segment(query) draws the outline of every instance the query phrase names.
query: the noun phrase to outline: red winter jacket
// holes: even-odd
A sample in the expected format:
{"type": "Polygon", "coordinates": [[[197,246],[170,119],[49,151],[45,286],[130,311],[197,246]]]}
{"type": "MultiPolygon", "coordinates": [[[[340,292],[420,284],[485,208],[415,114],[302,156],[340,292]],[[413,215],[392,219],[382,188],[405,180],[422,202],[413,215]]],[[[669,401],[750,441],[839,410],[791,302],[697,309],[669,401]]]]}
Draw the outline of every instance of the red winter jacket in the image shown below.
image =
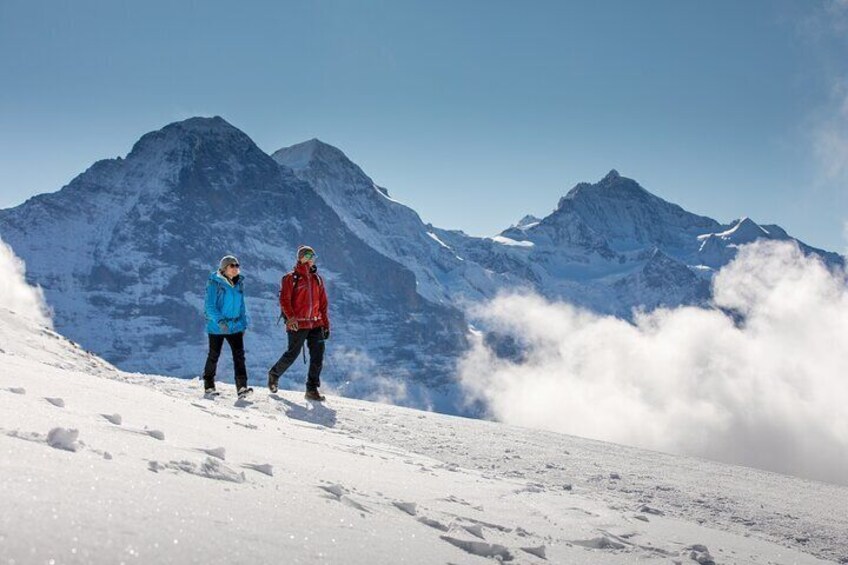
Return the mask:
{"type": "Polygon", "coordinates": [[[323,279],[317,273],[317,267],[313,265],[311,269],[304,263],[299,263],[292,272],[288,273],[282,278],[279,298],[281,311],[286,320],[293,318],[297,320],[299,329],[309,329],[319,327],[330,327],[328,312],[328,301],[323,279]]]}

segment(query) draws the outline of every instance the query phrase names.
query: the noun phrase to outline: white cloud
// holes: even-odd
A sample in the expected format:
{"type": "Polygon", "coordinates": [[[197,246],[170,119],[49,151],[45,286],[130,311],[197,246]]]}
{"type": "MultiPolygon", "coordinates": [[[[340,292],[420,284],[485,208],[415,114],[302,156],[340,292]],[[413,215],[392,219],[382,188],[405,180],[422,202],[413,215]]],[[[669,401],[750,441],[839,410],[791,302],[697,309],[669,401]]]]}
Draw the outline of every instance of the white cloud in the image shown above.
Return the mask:
{"type": "Polygon", "coordinates": [[[5,273],[0,279],[0,307],[14,312],[19,316],[25,317],[42,325],[53,328],[49,309],[46,304],[41,288],[29,286],[25,280],[25,264],[17,257],[9,246],[0,239],[0,264],[4,265],[5,273]]]}
{"type": "Polygon", "coordinates": [[[377,402],[403,405],[408,403],[410,394],[404,382],[395,377],[386,375],[374,360],[365,351],[344,347],[334,349],[330,362],[345,368],[345,381],[338,383],[327,383],[324,389],[331,393],[355,397],[377,402]]]}
{"type": "Polygon", "coordinates": [[[717,275],[714,284],[716,306],[744,314],[744,324],[720,310],[686,307],[638,315],[634,323],[589,313],[565,303],[552,303],[532,294],[500,296],[474,312],[488,327],[515,338],[526,354],[520,362],[499,358],[480,338],[460,366],[461,381],[474,400],[483,401],[494,418],[508,423],[678,453],[695,455],[809,477],[845,483],[848,461],[848,291],[844,272],[831,272],[819,261],[805,257],[794,244],[767,242],[743,247],[736,260],[717,275]]]}

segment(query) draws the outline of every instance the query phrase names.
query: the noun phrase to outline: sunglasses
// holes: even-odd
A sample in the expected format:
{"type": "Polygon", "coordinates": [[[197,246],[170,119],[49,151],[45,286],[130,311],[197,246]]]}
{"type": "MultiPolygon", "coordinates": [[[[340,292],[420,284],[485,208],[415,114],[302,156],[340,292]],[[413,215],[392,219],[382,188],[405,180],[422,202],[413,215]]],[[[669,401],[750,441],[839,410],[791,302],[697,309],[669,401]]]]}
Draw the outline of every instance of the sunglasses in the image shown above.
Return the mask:
{"type": "Polygon", "coordinates": [[[316,256],[315,255],[314,253],[310,251],[307,251],[302,254],[302,257],[306,258],[307,260],[312,259],[316,256]]]}
{"type": "Polygon", "coordinates": [[[240,265],[237,263],[233,264],[229,264],[228,266],[234,268],[240,268],[240,265]]]}

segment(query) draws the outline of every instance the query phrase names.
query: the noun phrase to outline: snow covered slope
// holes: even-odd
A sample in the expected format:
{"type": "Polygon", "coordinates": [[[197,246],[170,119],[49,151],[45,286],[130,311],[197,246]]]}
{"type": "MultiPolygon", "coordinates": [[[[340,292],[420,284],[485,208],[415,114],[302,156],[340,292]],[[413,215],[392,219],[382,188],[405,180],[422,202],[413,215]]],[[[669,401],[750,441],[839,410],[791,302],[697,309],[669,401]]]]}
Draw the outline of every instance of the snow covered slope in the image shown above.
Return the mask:
{"type": "Polygon", "coordinates": [[[310,185],[355,233],[375,249],[410,269],[416,275],[417,291],[424,297],[435,302],[456,305],[459,296],[472,300],[477,300],[492,296],[500,287],[500,278],[473,262],[467,262],[435,235],[414,210],[391,198],[386,189],[378,186],[340,150],[316,139],[276,151],[271,157],[310,185]]]}
{"type": "Polygon", "coordinates": [[[201,399],[198,382],[120,372],[48,329],[4,309],[0,311],[0,503],[0,553],[4,563],[420,563],[668,563],[809,564],[848,559],[848,488],[731,466],[558,435],[331,396],[325,404],[312,404],[293,392],[269,396],[262,390],[251,402],[237,402],[230,386],[217,401],[201,399]]]}

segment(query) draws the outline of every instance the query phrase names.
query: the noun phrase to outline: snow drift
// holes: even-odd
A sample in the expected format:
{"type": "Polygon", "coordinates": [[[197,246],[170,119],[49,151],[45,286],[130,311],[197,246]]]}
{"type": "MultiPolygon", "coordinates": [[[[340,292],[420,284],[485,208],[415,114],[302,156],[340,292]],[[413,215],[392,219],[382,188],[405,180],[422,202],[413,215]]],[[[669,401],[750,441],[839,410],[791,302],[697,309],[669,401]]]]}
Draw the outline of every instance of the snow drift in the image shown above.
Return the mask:
{"type": "Polygon", "coordinates": [[[463,387],[499,421],[643,447],[693,455],[845,484],[848,465],[848,414],[843,407],[848,394],[848,289],[844,271],[828,269],[820,260],[804,255],[794,243],[758,242],[741,248],[738,257],[714,278],[714,309],[684,307],[637,314],[633,324],[612,317],[595,315],[565,303],[553,303],[533,294],[503,295],[478,308],[474,314],[494,330],[516,341],[521,358],[501,358],[480,338],[460,366],[463,387]]]}

